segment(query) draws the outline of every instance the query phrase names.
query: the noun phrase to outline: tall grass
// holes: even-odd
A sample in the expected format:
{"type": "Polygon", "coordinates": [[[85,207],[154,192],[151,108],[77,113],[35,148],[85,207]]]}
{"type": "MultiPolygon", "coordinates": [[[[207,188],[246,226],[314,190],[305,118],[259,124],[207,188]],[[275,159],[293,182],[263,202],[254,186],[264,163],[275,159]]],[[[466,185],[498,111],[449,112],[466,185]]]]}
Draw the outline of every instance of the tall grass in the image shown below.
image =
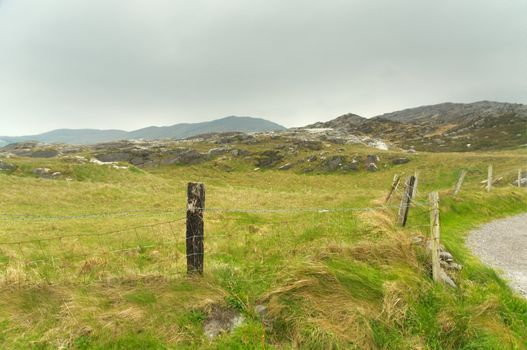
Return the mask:
{"type": "MultiPolygon", "coordinates": [[[[291,171],[257,170],[245,160],[230,159],[190,166],[173,166],[142,170],[118,170],[89,164],[74,165],[57,160],[13,159],[21,168],[13,174],[0,174],[0,204],[3,213],[34,215],[22,218],[0,216],[0,242],[10,242],[78,234],[74,237],[24,244],[0,245],[0,343],[3,348],[145,349],[184,348],[248,349],[258,348],[345,349],[523,349],[527,343],[527,302],[515,295],[494,271],[482,265],[464,246],[466,232],[487,220],[527,211],[527,191],[511,187],[512,171],[525,164],[526,155],[517,151],[482,154],[412,154],[410,163],[398,167],[388,163],[378,173],[356,172],[325,173],[322,169],[304,175],[299,167],[291,171]],[[424,207],[412,207],[407,229],[394,226],[396,207],[371,211],[205,212],[205,274],[203,278],[185,278],[184,215],[186,181],[203,181],[207,186],[207,208],[228,209],[360,208],[381,206],[394,173],[413,174],[416,170],[420,172],[417,202],[425,205],[428,191],[440,190],[442,241],[464,268],[455,278],[459,288],[453,289],[432,283],[427,249],[413,243],[416,236],[427,236],[428,213],[424,207]],[[214,304],[227,305],[246,315],[246,324],[210,343],[201,330],[209,307],[214,304]],[[480,184],[491,161],[497,174],[508,174],[492,193],[486,193],[480,184]],[[41,165],[61,171],[73,181],[37,179],[30,170],[41,165]],[[450,194],[461,168],[470,170],[459,197],[453,199],[450,194]],[[267,306],[271,325],[263,325],[253,308],[261,303],[267,306]],[[106,235],[93,235],[148,224],[157,225],[106,235]],[[84,217],[66,218],[81,213],[84,217]]],[[[371,150],[346,145],[342,154],[364,156],[371,150]]],[[[381,152],[381,160],[401,156],[393,152],[381,152]]],[[[292,161],[305,157],[307,153],[292,156],[292,161]]]]}

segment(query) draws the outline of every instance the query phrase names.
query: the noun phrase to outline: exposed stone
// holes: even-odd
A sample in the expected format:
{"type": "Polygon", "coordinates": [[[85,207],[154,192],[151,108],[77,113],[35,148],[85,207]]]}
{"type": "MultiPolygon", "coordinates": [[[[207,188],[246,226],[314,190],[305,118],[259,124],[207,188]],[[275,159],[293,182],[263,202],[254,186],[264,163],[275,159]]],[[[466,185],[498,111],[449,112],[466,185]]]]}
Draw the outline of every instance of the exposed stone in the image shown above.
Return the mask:
{"type": "Polygon", "coordinates": [[[359,163],[357,160],[353,159],[354,160],[350,163],[347,163],[342,166],[342,170],[349,171],[355,171],[359,170],[359,163]]]}
{"type": "MultiPolygon", "coordinates": [[[[527,177],[523,177],[521,178],[520,179],[520,187],[527,187],[527,177]]],[[[517,179],[511,183],[515,186],[518,186],[518,179],[517,179]]]]}
{"type": "Polygon", "coordinates": [[[440,279],[445,283],[450,286],[450,287],[455,288],[457,287],[455,283],[451,277],[442,269],[440,269],[440,279]]]}
{"type": "Polygon", "coordinates": [[[286,163],[288,164],[285,164],[279,167],[278,170],[287,170],[291,168],[292,166],[292,164],[290,163],[286,163]]]}
{"type": "Polygon", "coordinates": [[[213,148],[208,151],[208,155],[211,157],[214,157],[228,153],[230,150],[231,152],[231,148],[227,147],[219,147],[217,148],[213,148]]]}
{"type": "Polygon", "coordinates": [[[50,174],[51,170],[52,169],[46,168],[36,168],[32,170],[32,173],[40,176],[50,174]]]}
{"type": "Polygon", "coordinates": [[[0,171],[4,171],[8,172],[15,171],[17,168],[17,166],[11,163],[6,162],[2,161],[0,161],[0,171]]]}
{"type": "Polygon", "coordinates": [[[57,156],[61,153],[57,150],[55,149],[42,149],[44,150],[39,150],[31,152],[32,153],[27,154],[28,157],[37,158],[52,158],[57,156]]]}
{"type": "Polygon", "coordinates": [[[179,149],[174,151],[170,152],[170,155],[161,161],[162,164],[170,165],[175,164],[192,164],[200,162],[206,159],[208,155],[204,155],[192,149],[179,149]]]}
{"type": "Polygon", "coordinates": [[[311,140],[299,140],[301,141],[296,141],[295,143],[299,148],[311,150],[321,150],[322,148],[322,143],[321,141],[311,140]]]}
{"type": "Polygon", "coordinates": [[[105,163],[116,162],[128,162],[132,157],[131,153],[129,152],[111,152],[113,153],[99,154],[95,155],[95,158],[100,161],[105,163]]]}
{"type": "Polygon", "coordinates": [[[411,161],[409,160],[411,159],[404,157],[400,158],[397,158],[392,160],[392,163],[397,165],[404,164],[405,164],[411,161]]]}
{"type": "Polygon", "coordinates": [[[98,165],[109,165],[116,164],[116,162],[104,162],[94,158],[92,158],[91,160],[90,158],[90,163],[98,165]]]}
{"type": "Polygon", "coordinates": [[[378,156],[376,155],[368,155],[366,159],[366,169],[371,172],[374,172],[378,170],[378,167],[376,163],[380,160],[378,156]]]}
{"type": "Polygon", "coordinates": [[[342,166],[345,161],[345,157],[341,156],[332,156],[326,159],[325,159],[322,166],[323,166],[323,170],[328,171],[334,171],[338,169],[342,166]]]}
{"type": "Polygon", "coordinates": [[[441,251],[439,255],[440,259],[446,261],[453,261],[453,255],[446,251],[441,251]]]}
{"type": "Polygon", "coordinates": [[[230,332],[239,327],[243,324],[245,320],[244,316],[235,310],[225,307],[214,305],[211,309],[207,318],[204,324],[204,332],[208,339],[211,340],[223,333],[230,332]]]}
{"type": "Polygon", "coordinates": [[[281,161],[284,157],[283,156],[279,151],[273,150],[268,150],[261,153],[257,156],[256,162],[256,166],[259,167],[270,167],[275,165],[281,161]]]}
{"type": "Polygon", "coordinates": [[[317,160],[317,156],[315,155],[311,155],[313,156],[309,156],[307,159],[307,162],[313,162],[317,160]]]}
{"type": "Polygon", "coordinates": [[[367,167],[366,169],[371,172],[379,171],[378,170],[378,168],[376,164],[374,163],[370,163],[366,165],[368,166],[367,167]]]}
{"type": "Polygon", "coordinates": [[[67,162],[77,163],[82,164],[86,163],[89,161],[83,156],[65,156],[61,158],[61,159],[67,162]]]}
{"type": "Polygon", "coordinates": [[[366,162],[369,163],[376,163],[380,161],[380,158],[376,155],[367,155],[367,157],[366,162]]]}

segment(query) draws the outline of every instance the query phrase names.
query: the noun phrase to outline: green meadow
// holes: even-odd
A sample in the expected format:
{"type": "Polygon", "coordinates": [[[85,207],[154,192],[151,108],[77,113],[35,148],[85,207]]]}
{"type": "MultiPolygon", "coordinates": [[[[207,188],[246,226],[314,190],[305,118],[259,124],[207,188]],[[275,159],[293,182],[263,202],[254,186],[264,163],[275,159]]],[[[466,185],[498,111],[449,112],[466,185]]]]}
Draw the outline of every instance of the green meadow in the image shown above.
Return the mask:
{"type": "MultiPolygon", "coordinates": [[[[527,152],[523,150],[486,153],[423,153],[409,154],[375,150],[382,165],[377,173],[364,170],[326,172],[315,165],[308,173],[298,166],[289,170],[259,169],[249,159],[224,157],[199,164],[120,169],[93,164],[77,164],[60,159],[9,158],[18,167],[17,171],[0,173],[0,349],[527,349],[527,301],[514,293],[496,271],[486,267],[464,247],[465,237],[470,230],[493,219],[527,212],[527,189],[511,186],[519,167],[527,167],[527,152]],[[189,181],[205,183],[206,192],[204,276],[186,276],[185,236],[186,186],[189,181]],[[429,237],[428,192],[439,191],[440,203],[441,241],[464,269],[451,275],[458,287],[454,288],[432,282],[428,250],[415,239],[429,237]],[[395,225],[402,185],[388,204],[384,204],[394,174],[410,175],[419,172],[416,204],[410,210],[407,228],[395,225]],[[241,326],[210,341],[202,328],[211,309],[218,305],[237,311],[245,318],[241,326]],[[31,172],[35,167],[47,167],[64,174],[59,180],[40,179],[31,172]],[[495,177],[503,177],[489,194],[484,187],[488,165],[493,164],[495,177]],[[462,169],[469,171],[459,195],[454,198],[451,192],[462,169]],[[411,159],[407,164],[395,165],[389,160],[403,156],[411,159]],[[254,310],[260,304],[267,308],[265,320],[254,310]]],[[[373,150],[355,145],[337,145],[327,152],[363,158],[373,150]]],[[[305,150],[287,160],[294,163],[310,154],[305,150]]],[[[256,153],[266,145],[246,146],[256,153]]]]}

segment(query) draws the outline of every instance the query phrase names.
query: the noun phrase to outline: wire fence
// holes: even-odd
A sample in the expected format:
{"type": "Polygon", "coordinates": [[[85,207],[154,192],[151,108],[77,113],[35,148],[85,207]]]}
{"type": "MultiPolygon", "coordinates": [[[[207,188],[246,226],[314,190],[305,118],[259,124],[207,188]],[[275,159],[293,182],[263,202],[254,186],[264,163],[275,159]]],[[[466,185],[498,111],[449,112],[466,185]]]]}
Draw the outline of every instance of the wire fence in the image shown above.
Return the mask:
{"type": "MultiPolygon", "coordinates": [[[[185,246],[188,240],[198,236],[185,236],[186,208],[164,208],[118,211],[76,213],[65,215],[54,215],[8,212],[0,213],[0,221],[20,225],[17,231],[6,237],[0,233],[0,287],[6,288],[31,284],[78,283],[82,284],[145,276],[162,277],[185,275],[187,259],[197,254],[206,254],[216,263],[230,259],[241,251],[246,255],[258,250],[261,255],[264,247],[257,246],[267,239],[291,244],[282,244],[289,249],[297,249],[299,236],[307,229],[318,228],[322,229],[324,225],[333,225],[341,227],[357,225],[357,213],[380,212],[396,216],[402,198],[407,195],[404,183],[395,190],[391,204],[355,207],[344,206],[330,207],[246,208],[195,208],[206,215],[207,230],[205,251],[201,253],[188,253],[185,246]],[[96,229],[94,222],[111,228],[113,219],[122,219],[126,221],[131,218],[147,218],[153,222],[103,230],[96,229]],[[49,232],[41,232],[33,228],[24,232],[24,226],[48,221],[60,226],[49,232]],[[67,226],[61,230],[60,223],[73,222],[73,227],[67,226]],[[244,214],[255,214],[249,220],[244,214]]],[[[429,229],[428,218],[431,210],[427,199],[419,188],[434,186],[421,176],[414,196],[407,199],[412,208],[411,219],[407,227],[414,230],[424,231],[429,229]]],[[[511,170],[497,175],[504,177],[515,173],[511,170]]],[[[286,255],[292,253],[285,250],[280,253],[286,255]]]]}

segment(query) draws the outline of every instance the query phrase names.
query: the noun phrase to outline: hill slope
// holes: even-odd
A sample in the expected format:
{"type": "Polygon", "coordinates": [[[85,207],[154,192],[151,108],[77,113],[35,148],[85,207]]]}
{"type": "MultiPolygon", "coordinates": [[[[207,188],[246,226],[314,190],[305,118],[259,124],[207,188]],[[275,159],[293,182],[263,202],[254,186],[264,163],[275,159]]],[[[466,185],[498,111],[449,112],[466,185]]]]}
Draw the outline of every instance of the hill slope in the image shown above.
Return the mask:
{"type": "Polygon", "coordinates": [[[0,145],[11,143],[29,141],[35,141],[51,143],[91,144],[111,141],[139,139],[152,140],[169,138],[180,139],[206,133],[235,131],[244,132],[259,132],[281,130],[285,130],[286,128],[278,124],[259,118],[231,116],[207,122],[193,123],[185,123],[162,127],[157,127],[153,126],[129,132],[121,130],[72,129],[63,129],[55,130],[42,134],[16,137],[0,136],[0,145]]]}
{"type": "Polygon", "coordinates": [[[368,136],[382,139],[402,148],[413,148],[425,151],[454,151],[508,149],[520,147],[527,145],[527,105],[482,101],[468,104],[452,103],[445,103],[408,109],[385,114],[369,119],[352,114],[347,114],[327,122],[313,124],[305,128],[333,128],[349,133],[368,136]]]}

